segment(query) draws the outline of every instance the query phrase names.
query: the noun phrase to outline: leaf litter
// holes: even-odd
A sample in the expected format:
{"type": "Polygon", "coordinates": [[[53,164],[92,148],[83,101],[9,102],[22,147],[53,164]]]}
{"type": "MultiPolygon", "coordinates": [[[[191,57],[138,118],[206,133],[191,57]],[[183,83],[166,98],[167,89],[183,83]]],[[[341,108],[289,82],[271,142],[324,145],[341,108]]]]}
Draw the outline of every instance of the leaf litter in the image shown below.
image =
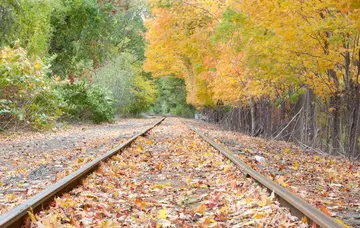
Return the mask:
{"type": "Polygon", "coordinates": [[[24,201],[62,178],[72,172],[106,152],[110,149],[120,144],[128,138],[152,125],[160,119],[126,119],[110,124],[95,125],[85,124],[72,126],[68,129],[53,133],[34,133],[26,132],[24,136],[18,135],[14,137],[12,135],[0,139],[0,214],[4,213],[8,211],[24,201]]]}
{"type": "Polygon", "coordinates": [[[54,200],[49,209],[32,216],[32,227],[185,227],[307,227],[307,223],[291,215],[288,209],[280,206],[273,194],[269,194],[265,188],[261,187],[250,178],[246,177],[239,169],[205,142],[178,120],[173,118],[167,118],[165,122],[151,131],[147,137],[140,137],[131,146],[101,165],[97,171],[91,174],[84,180],[82,185],[74,189],[70,192],[54,200]]]}
{"type": "Polygon", "coordinates": [[[339,156],[321,155],[313,152],[305,151],[291,143],[280,141],[269,140],[248,136],[237,132],[222,130],[218,126],[197,121],[189,120],[196,128],[205,133],[216,141],[234,152],[237,156],[251,167],[304,199],[326,214],[335,217],[338,222],[343,225],[344,223],[355,227],[360,227],[360,163],[355,161],[352,162],[339,156]]]}

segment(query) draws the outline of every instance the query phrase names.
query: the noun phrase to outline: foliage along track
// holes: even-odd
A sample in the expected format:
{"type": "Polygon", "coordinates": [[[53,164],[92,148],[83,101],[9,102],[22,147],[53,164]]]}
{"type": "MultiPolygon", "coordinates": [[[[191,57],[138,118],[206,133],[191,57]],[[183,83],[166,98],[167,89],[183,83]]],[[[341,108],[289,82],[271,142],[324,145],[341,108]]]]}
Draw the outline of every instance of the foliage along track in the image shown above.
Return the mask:
{"type": "Polygon", "coordinates": [[[360,163],[357,161],[352,161],[338,156],[322,155],[309,151],[305,151],[291,143],[283,141],[267,140],[260,138],[251,137],[237,132],[221,130],[215,125],[202,123],[197,121],[186,121],[198,130],[204,133],[218,144],[223,145],[237,157],[253,169],[305,200],[329,216],[333,217],[340,223],[344,223],[352,227],[360,227],[360,163]]]}
{"type": "Polygon", "coordinates": [[[147,137],[140,137],[131,146],[101,165],[99,169],[91,174],[84,180],[83,184],[53,201],[49,209],[35,214],[30,213],[31,222],[34,227],[117,227],[121,226],[130,227],[265,227],[307,227],[306,221],[300,220],[296,217],[291,215],[288,209],[280,206],[272,194],[249,178],[232,163],[178,120],[170,118],[165,120],[163,124],[153,129],[147,137]]]}

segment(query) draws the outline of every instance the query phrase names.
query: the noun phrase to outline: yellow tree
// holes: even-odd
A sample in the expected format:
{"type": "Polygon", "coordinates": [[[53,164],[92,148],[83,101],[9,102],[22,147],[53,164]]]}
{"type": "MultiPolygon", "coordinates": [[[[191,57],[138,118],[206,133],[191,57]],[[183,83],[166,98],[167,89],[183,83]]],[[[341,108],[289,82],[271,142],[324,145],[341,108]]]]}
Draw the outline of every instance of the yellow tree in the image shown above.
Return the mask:
{"type": "MultiPolygon", "coordinates": [[[[305,1],[285,0],[273,0],[275,1],[230,2],[231,8],[247,15],[252,24],[257,27],[265,29],[265,33],[271,34],[270,39],[254,44],[250,54],[257,53],[256,48],[257,46],[267,59],[262,59],[265,63],[255,64],[260,70],[260,78],[275,80],[276,87],[282,83],[278,82],[285,81],[291,88],[294,83],[294,79],[299,78],[299,83],[303,82],[319,96],[326,100],[330,97],[330,109],[333,129],[331,134],[332,148],[337,151],[340,147],[341,124],[341,108],[344,101],[349,103],[352,97],[358,97],[358,71],[359,67],[357,63],[359,48],[359,13],[356,1],[350,2],[331,0],[324,1],[316,0],[305,1]]],[[[354,126],[347,129],[353,131],[353,135],[358,135],[358,117],[359,109],[349,111],[349,115],[357,117],[349,121],[354,126]]],[[[354,144],[356,136],[349,144],[354,144]]],[[[357,107],[358,105],[348,105],[347,106],[357,107]]],[[[354,151],[354,147],[349,150],[354,151]]]]}
{"type": "MultiPolygon", "coordinates": [[[[249,104],[253,113],[256,103],[264,99],[275,104],[280,103],[282,111],[286,99],[295,101],[304,92],[313,99],[315,93],[328,106],[329,124],[327,137],[334,151],[339,149],[342,141],[351,153],[357,152],[357,139],[359,134],[360,110],[360,90],[359,86],[360,58],[359,42],[360,20],[359,15],[360,5],[358,0],[320,0],[298,1],[294,0],[248,1],[229,0],[225,1],[197,0],[171,0],[165,1],[151,0],[152,17],[147,20],[148,31],[147,36],[148,45],[146,53],[147,58],[145,69],[152,72],[155,76],[174,75],[185,79],[188,93],[188,102],[198,106],[216,104],[218,100],[228,105],[249,104]],[[340,137],[343,132],[348,140],[344,142],[340,137]],[[341,128],[341,120],[345,121],[346,128],[341,128]]],[[[306,101],[311,108],[310,112],[315,112],[313,102],[306,101]]],[[[314,135],[315,129],[313,125],[311,134],[314,135]]],[[[253,122],[252,131],[257,126],[253,122]]],[[[302,135],[307,135],[306,128],[302,135]]],[[[285,112],[281,111],[282,119],[285,112]]]]}
{"type": "Polygon", "coordinates": [[[185,79],[188,93],[187,99],[189,103],[196,105],[212,105],[212,93],[208,89],[208,84],[200,75],[204,69],[203,64],[204,57],[209,54],[210,41],[209,37],[218,19],[222,14],[222,1],[197,0],[195,1],[167,1],[167,2],[151,0],[151,11],[152,17],[146,21],[148,32],[146,38],[149,43],[147,47],[146,54],[147,59],[144,66],[145,70],[150,72],[159,77],[173,74],[178,77],[185,79]]]}

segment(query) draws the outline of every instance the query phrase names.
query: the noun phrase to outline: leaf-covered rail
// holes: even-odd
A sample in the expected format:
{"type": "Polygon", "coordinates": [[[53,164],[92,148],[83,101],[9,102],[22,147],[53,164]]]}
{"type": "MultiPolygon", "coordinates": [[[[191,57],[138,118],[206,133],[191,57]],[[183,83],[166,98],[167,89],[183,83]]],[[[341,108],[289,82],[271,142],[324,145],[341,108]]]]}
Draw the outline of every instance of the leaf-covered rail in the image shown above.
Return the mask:
{"type": "Polygon", "coordinates": [[[195,132],[203,139],[229,159],[238,166],[246,173],[262,185],[266,187],[270,191],[274,192],[279,198],[280,203],[284,206],[289,207],[292,214],[300,218],[305,217],[309,223],[313,223],[325,228],[343,228],[343,226],[327,215],[322,212],[299,197],[293,194],[278,184],[274,182],[268,178],[262,175],[258,172],[252,169],[243,162],[232,153],[198,130],[192,126],[188,125],[190,129],[191,129],[195,132]]]}
{"type": "Polygon", "coordinates": [[[0,216],[0,228],[11,227],[21,227],[26,220],[29,210],[38,211],[40,210],[55,197],[69,191],[81,183],[81,181],[98,167],[100,163],[105,161],[114,155],[118,153],[128,146],[140,136],[145,135],[149,131],[162,122],[166,118],[162,118],[158,122],[141,132],[135,135],[131,138],[125,142],[89,163],[88,163],[81,168],[67,176],[57,182],[13,209],[10,211],[0,216]]]}

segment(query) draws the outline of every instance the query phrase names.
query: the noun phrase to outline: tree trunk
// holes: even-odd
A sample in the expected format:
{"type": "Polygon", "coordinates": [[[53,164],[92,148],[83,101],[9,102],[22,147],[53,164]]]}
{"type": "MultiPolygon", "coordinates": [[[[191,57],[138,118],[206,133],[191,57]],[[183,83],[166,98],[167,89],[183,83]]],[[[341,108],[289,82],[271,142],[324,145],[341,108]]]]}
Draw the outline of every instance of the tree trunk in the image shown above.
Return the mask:
{"type": "Polygon", "coordinates": [[[255,102],[253,98],[251,96],[250,100],[250,104],[251,120],[251,135],[254,135],[256,131],[256,117],[255,106],[255,102]]]}
{"type": "Polygon", "coordinates": [[[329,113],[328,113],[327,117],[326,132],[326,138],[325,151],[327,151],[331,154],[330,144],[331,138],[331,133],[330,128],[332,120],[331,115],[333,114],[329,113]]]}
{"type": "Polygon", "coordinates": [[[310,89],[308,90],[309,98],[309,116],[310,120],[309,121],[309,125],[308,130],[309,128],[308,137],[308,141],[310,146],[315,147],[317,146],[316,139],[316,130],[317,126],[316,121],[317,120],[316,117],[315,101],[315,96],[312,90],[310,89]]]}
{"type": "Polygon", "coordinates": [[[290,140],[304,142],[304,133],[306,130],[306,126],[305,122],[306,122],[305,116],[306,108],[306,98],[307,94],[306,93],[301,95],[299,99],[296,103],[294,109],[293,107],[292,116],[294,116],[300,112],[300,114],[296,118],[291,124],[289,130],[290,128],[290,140]],[[294,138],[295,140],[292,139],[294,138]]]}
{"type": "Polygon", "coordinates": [[[360,102],[359,85],[355,82],[356,84],[354,90],[355,102],[353,102],[353,107],[352,112],[349,112],[349,113],[351,120],[351,124],[349,127],[350,129],[348,149],[347,154],[348,152],[349,157],[354,157],[357,155],[358,147],[359,127],[360,110],[359,108],[360,102]]]}
{"type": "Polygon", "coordinates": [[[331,140],[331,154],[335,154],[340,151],[341,139],[341,97],[339,96],[332,96],[331,99],[330,103],[331,107],[332,127],[331,140]]]}

